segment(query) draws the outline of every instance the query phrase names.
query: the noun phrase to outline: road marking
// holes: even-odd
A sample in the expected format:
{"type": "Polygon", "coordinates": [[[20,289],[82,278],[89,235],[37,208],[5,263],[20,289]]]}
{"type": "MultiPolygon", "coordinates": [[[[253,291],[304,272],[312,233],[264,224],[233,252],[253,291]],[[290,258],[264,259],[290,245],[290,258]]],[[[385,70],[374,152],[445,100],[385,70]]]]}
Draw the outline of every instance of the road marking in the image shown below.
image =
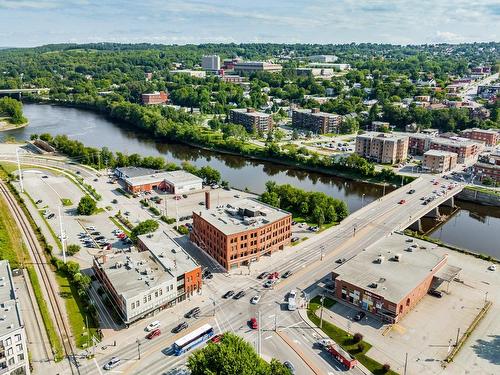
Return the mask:
{"type": "Polygon", "coordinates": [[[98,363],[95,357],[94,358],[93,360],[100,375],[102,375],[102,372],[98,363]]]}
{"type": "Polygon", "coordinates": [[[272,337],[272,336],[268,336],[263,339],[266,340],[273,338],[272,337]]]}

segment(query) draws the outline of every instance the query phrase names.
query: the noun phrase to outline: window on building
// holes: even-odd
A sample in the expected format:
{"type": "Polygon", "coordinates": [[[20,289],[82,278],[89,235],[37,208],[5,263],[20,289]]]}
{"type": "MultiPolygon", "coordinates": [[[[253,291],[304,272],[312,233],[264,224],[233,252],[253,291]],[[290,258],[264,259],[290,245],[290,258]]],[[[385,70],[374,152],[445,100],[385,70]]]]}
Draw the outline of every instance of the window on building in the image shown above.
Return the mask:
{"type": "Polygon", "coordinates": [[[9,356],[13,355],[13,348],[8,348],[7,352],[7,356],[9,356]]]}
{"type": "Polygon", "coordinates": [[[10,337],[6,339],[5,342],[5,346],[8,346],[12,345],[12,340],[10,337]]]}
{"type": "Polygon", "coordinates": [[[8,361],[8,365],[10,366],[14,365],[15,361],[14,357],[10,358],[8,361]]]}
{"type": "Polygon", "coordinates": [[[17,342],[21,341],[21,334],[16,334],[15,337],[15,341],[17,342]]]}
{"type": "Polygon", "coordinates": [[[18,361],[23,361],[24,359],[24,354],[22,353],[18,355],[18,361]]]}
{"type": "Polygon", "coordinates": [[[23,350],[23,348],[22,344],[17,344],[16,347],[17,352],[19,352],[23,350]]]}
{"type": "Polygon", "coordinates": [[[134,301],[131,305],[131,309],[135,309],[135,304],[134,301]]]}

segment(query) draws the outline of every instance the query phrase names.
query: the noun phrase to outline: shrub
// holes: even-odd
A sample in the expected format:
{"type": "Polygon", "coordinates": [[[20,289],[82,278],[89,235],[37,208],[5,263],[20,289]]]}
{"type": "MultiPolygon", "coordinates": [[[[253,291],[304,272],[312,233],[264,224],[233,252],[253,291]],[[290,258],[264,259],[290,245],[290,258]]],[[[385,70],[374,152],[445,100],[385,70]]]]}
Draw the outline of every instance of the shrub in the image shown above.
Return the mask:
{"type": "Polygon", "coordinates": [[[361,342],[359,342],[357,346],[357,349],[359,353],[362,353],[364,351],[365,347],[365,345],[361,342]]]}
{"type": "Polygon", "coordinates": [[[188,228],[182,225],[180,226],[176,226],[175,228],[179,233],[183,235],[187,235],[189,232],[188,228]]]}
{"type": "Polygon", "coordinates": [[[73,204],[71,200],[67,198],[61,198],[61,202],[63,206],[71,206],[73,204]]]}
{"type": "Polygon", "coordinates": [[[67,246],[67,254],[71,256],[79,252],[80,250],[80,246],[76,244],[71,244],[67,246]]]}
{"type": "Polygon", "coordinates": [[[168,224],[172,224],[176,222],[175,218],[170,218],[164,215],[163,214],[160,218],[160,220],[161,220],[166,223],[168,224]]]}
{"type": "Polygon", "coordinates": [[[363,339],[363,335],[360,333],[355,333],[353,337],[353,341],[354,343],[358,343],[362,341],[363,339]]]}
{"type": "Polygon", "coordinates": [[[152,212],[155,215],[160,215],[161,213],[158,209],[154,207],[150,207],[149,209],[151,213],[152,212]]]}
{"type": "Polygon", "coordinates": [[[390,371],[391,367],[388,363],[385,363],[382,367],[383,374],[384,373],[388,373],[390,371]]]}

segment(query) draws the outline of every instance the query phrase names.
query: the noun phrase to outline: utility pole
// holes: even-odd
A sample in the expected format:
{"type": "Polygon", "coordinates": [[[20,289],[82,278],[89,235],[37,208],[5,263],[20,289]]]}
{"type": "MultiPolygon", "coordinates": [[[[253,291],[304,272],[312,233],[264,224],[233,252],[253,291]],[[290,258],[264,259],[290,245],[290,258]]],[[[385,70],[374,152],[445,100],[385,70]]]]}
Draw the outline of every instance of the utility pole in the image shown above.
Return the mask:
{"type": "Polygon", "coordinates": [[[320,329],[322,329],[323,319],[323,314],[324,298],[326,297],[322,296],[320,300],[321,302],[320,319],[320,329]]]}
{"type": "Polygon", "coordinates": [[[138,360],[142,359],[141,358],[141,349],[140,351],[141,344],[140,340],[137,338],[136,340],[138,352],[138,360]]]}
{"type": "Polygon", "coordinates": [[[324,247],[322,244],[320,247],[320,259],[322,262],[324,255],[324,247]]]}
{"type": "Polygon", "coordinates": [[[164,213],[165,217],[168,217],[167,210],[167,200],[165,196],[164,199],[164,213]]]}
{"type": "Polygon", "coordinates": [[[24,190],[23,181],[21,167],[19,153],[19,148],[17,148],[16,151],[17,162],[18,168],[18,172],[20,185],[21,193],[24,193],[24,190]]]}
{"type": "Polygon", "coordinates": [[[174,197],[175,201],[176,217],[176,225],[177,229],[179,228],[178,225],[178,207],[177,200],[178,202],[177,195],[174,197]]]}
{"type": "Polygon", "coordinates": [[[408,354],[406,351],[405,358],[404,371],[404,375],[408,374],[407,373],[407,366],[408,354]]]}
{"type": "Polygon", "coordinates": [[[384,183],[383,188],[383,196],[385,196],[386,188],[386,183],[384,183]]]}
{"type": "Polygon", "coordinates": [[[66,257],[65,238],[65,234],[63,230],[62,217],[61,212],[61,208],[62,207],[58,206],[58,212],[60,228],[60,236],[62,247],[63,258],[63,262],[66,263],[66,257]]]}
{"type": "Polygon", "coordinates": [[[457,334],[456,338],[455,347],[459,346],[458,345],[458,343],[460,332],[460,328],[457,329],[457,334]]]}
{"type": "Polygon", "coordinates": [[[364,206],[364,199],[365,195],[363,192],[362,197],[361,204],[361,208],[365,207],[364,206]]]}
{"type": "Polygon", "coordinates": [[[261,356],[261,313],[259,309],[258,314],[258,352],[260,358],[261,356]]]}

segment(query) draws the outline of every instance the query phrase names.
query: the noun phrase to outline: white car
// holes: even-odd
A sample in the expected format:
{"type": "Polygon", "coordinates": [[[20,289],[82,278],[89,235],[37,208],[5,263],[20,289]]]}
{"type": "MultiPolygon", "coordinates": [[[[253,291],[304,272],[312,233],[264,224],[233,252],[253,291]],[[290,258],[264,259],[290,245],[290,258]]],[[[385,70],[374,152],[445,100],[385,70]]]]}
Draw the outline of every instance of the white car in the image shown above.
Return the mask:
{"type": "Polygon", "coordinates": [[[330,339],[324,339],[326,338],[322,339],[321,339],[316,342],[316,345],[322,348],[323,348],[327,347],[333,343],[334,342],[330,339]]]}
{"type": "Polygon", "coordinates": [[[104,366],[103,368],[106,370],[110,370],[116,367],[120,364],[121,360],[120,359],[116,357],[112,357],[104,366]]]}
{"type": "Polygon", "coordinates": [[[159,328],[160,326],[160,321],[153,321],[146,327],[146,331],[149,332],[159,328]]]}
{"type": "Polygon", "coordinates": [[[88,226],[87,225],[86,230],[91,231],[95,231],[96,230],[95,226],[88,226]]]}
{"type": "Polygon", "coordinates": [[[492,271],[496,271],[496,266],[494,263],[492,266],[491,264],[488,268],[488,270],[492,271]]]}
{"type": "Polygon", "coordinates": [[[254,295],[256,296],[252,297],[251,302],[252,304],[256,304],[260,301],[261,297],[261,295],[254,295]]]}

